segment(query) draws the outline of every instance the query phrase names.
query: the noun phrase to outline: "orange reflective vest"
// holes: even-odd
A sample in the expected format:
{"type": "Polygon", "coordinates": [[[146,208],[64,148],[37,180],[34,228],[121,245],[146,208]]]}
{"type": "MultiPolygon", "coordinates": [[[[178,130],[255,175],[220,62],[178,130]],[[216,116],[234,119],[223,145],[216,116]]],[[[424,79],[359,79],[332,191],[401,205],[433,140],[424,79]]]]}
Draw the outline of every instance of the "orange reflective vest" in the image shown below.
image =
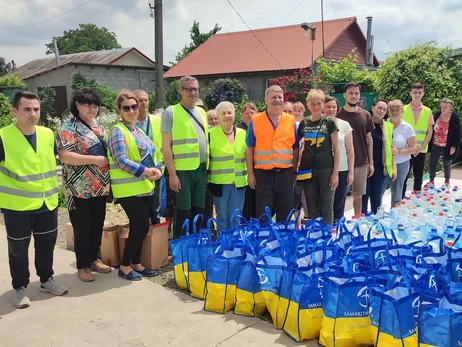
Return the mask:
{"type": "Polygon", "coordinates": [[[254,150],[254,157],[255,169],[270,170],[274,168],[288,168],[293,166],[293,145],[295,141],[294,127],[295,125],[294,117],[283,112],[275,130],[265,111],[252,117],[253,131],[256,140],[254,150]]]}

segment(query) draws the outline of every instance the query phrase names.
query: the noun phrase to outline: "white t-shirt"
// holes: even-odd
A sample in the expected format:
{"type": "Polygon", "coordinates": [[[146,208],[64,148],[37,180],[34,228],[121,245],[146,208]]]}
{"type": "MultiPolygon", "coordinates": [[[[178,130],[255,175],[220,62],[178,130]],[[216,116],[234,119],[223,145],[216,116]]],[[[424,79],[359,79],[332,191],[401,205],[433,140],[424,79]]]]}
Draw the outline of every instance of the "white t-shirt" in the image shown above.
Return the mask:
{"type": "Polygon", "coordinates": [[[349,123],[341,119],[335,118],[339,130],[338,135],[339,149],[340,153],[339,166],[339,171],[348,171],[348,161],[345,142],[345,137],[352,132],[352,128],[349,123]]]}
{"type": "MultiPolygon", "coordinates": [[[[393,130],[393,135],[392,144],[398,149],[403,149],[408,148],[407,141],[410,137],[415,137],[415,132],[411,125],[403,120],[401,124],[393,130]]],[[[410,160],[411,156],[410,154],[406,155],[396,155],[395,157],[396,165],[410,160]]]]}

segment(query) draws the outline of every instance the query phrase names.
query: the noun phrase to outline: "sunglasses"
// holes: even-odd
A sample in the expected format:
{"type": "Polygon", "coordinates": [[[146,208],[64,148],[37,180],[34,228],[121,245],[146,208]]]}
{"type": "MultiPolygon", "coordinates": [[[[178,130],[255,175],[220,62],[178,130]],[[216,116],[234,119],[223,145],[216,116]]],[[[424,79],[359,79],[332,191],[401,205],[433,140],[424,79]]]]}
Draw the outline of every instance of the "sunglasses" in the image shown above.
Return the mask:
{"type": "Polygon", "coordinates": [[[138,110],[138,104],[134,104],[130,106],[123,106],[122,109],[124,112],[129,112],[130,110],[130,109],[134,111],[138,110]]]}

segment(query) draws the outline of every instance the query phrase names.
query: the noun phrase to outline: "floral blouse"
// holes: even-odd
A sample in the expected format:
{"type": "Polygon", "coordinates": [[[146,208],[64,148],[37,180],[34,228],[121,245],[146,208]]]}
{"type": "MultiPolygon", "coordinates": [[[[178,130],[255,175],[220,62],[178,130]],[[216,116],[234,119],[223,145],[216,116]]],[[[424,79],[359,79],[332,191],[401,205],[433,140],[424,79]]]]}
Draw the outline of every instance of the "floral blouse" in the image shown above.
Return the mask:
{"type": "MultiPolygon", "coordinates": [[[[74,197],[85,199],[109,195],[110,190],[110,185],[109,166],[101,169],[95,165],[75,165],[63,164],[63,184],[68,196],[68,209],[71,210],[75,209],[74,201],[74,197]]],[[[104,129],[96,118],[95,121],[97,125],[91,130],[78,119],[74,117],[69,117],[71,118],[62,122],[57,131],[55,138],[58,150],[64,149],[78,154],[89,155],[88,149],[92,146],[100,144],[100,139],[105,140],[105,147],[107,147],[106,140],[106,133],[104,129]]]]}

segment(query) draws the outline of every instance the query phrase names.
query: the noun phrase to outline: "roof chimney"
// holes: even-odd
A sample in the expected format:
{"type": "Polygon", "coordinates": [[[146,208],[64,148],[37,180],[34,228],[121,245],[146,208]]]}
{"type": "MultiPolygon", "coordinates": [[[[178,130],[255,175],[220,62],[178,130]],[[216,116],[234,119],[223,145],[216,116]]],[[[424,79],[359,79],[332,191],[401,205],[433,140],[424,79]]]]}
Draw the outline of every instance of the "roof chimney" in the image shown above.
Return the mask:
{"type": "Polygon", "coordinates": [[[372,16],[368,16],[367,18],[366,16],[367,22],[367,29],[366,44],[365,61],[365,65],[373,65],[373,47],[372,49],[373,43],[373,36],[371,35],[372,29],[372,21],[373,17],[372,16]]]}
{"type": "Polygon", "coordinates": [[[56,37],[53,38],[54,50],[56,61],[56,65],[59,66],[60,66],[61,62],[59,51],[57,44],[57,40],[56,37]]]}

